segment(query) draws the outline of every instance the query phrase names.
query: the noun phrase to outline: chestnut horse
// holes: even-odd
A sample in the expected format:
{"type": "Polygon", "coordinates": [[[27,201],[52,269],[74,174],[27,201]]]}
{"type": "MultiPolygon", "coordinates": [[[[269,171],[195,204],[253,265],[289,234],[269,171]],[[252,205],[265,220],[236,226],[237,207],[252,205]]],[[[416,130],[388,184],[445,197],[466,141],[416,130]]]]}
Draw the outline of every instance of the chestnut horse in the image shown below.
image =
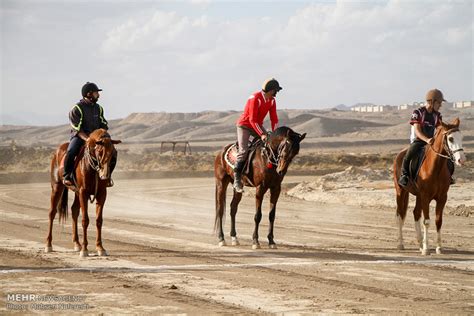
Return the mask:
{"type": "Polygon", "coordinates": [[[400,176],[401,165],[407,149],[400,152],[397,156],[394,162],[394,180],[396,192],[397,209],[396,213],[399,231],[398,244],[397,248],[401,250],[404,249],[402,233],[402,229],[407,211],[409,196],[410,193],[416,196],[416,204],[413,211],[414,215],[417,240],[422,254],[427,255],[430,253],[428,245],[428,229],[430,224],[429,209],[429,205],[432,200],[436,200],[436,217],[435,221],[437,230],[437,242],[436,253],[441,255],[441,231],[443,210],[447,200],[447,193],[450,187],[451,177],[448,167],[448,159],[452,160],[456,165],[461,166],[466,160],[462,145],[462,135],[459,129],[460,120],[457,118],[450,124],[441,123],[436,129],[433,144],[424,146],[425,156],[415,182],[410,179],[408,186],[404,188],[399,185],[397,181],[400,176]],[[424,234],[422,239],[420,223],[421,212],[423,215],[424,234]]]}
{"type": "MultiPolygon", "coordinates": [[[[80,251],[80,257],[88,257],[88,252],[87,229],[89,224],[88,209],[88,199],[92,201],[96,199],[96,221],[97,233],[96,246],[99,256],[107,256],[107,251],[102,247],[101,232],[103,217],[103,209],[107,193],[107,183],[110,176],[109,164],[115,150],[114,145],[122,142],[119,140],[112,140],[110,136],[105,129],[98,129],[91,133],[83,151],[77,157],[78,162],[75,166],[75,197],[71,209],[73,224],[72,223],[74,251],[80,251]],[[77,222],[80,208],[82,212],[83,242],[81,247],[78,237],[77,222]]],[[[63,169],[64,157],[68,147],[68,143],[63,143],[56,151],[51,160],[51,207],[49,213],[49,230],[46,242],[45,252],[52,252],[52,233],[53,223],[56,213],[59,212],[59,220],[65,220],[67,216],[68,188],[63,185],[63,169]]]]}
{"type": "MultiPolygon", "coordinates": [[[[299,153],[300,143],[305,137],[306,133],[301,135],[286,127],[278,127],[269,137],[266,144],[258,146],[251,164],[249,173],[251,180],[247,176],[243,174],[243,183],[248,186],[256,186],[256,213],[254,218],[255,224],[253,235],[253,249],[260,249],[258,230],[260,221],[262,216],[261,207],[264,195],[269,188],[270,190],[270,208],[269,219],[270,223],[268,237],[270,248],[277,248],[274,239],[273,232],[277,201],[279,197],[281,189],[281,183],[293,158],[299,153]]],[[[220,247],[226,245],[224,238],[223,227],[223,218],[225,210],[226,190],[229,183],[233,182],[234,173],[233,168],[226,163],[225,158],[226,151],[233,144],[229,144],[222,151],[218,153],[215,159],[214,169],[216,184],[216,190],[215,194],[216,204],[215,224],[214,229],[217,233],[220,247]]],[[[235,219],[239,202],[241,201],[242,193],[238,193],[234,190],[233,198],[230,205],[231,209],[231,230],[230,234],[232,241],[232,245],[239,245],[235,225],[235,219]]]]}

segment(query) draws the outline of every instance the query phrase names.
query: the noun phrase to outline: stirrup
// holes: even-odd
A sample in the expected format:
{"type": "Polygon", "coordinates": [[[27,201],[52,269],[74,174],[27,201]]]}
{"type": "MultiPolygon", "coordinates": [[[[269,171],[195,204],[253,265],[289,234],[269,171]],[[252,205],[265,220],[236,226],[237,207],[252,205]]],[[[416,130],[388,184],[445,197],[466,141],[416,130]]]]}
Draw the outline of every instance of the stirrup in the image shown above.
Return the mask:
{"type": "Polygon", "coordinates": [[[107,187],[113,187],[114,185],[114,180],[113,182],[112,178],[109,178],[107,183],[107,187]]]}

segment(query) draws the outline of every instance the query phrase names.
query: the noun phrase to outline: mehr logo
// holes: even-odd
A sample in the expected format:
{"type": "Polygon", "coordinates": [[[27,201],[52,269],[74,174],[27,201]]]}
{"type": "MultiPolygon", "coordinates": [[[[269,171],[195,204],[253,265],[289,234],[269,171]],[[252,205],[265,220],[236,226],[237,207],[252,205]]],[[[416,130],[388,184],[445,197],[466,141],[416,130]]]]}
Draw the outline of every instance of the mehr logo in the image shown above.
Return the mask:
{"type": "Polygon", "coordinates": [[[37,295],[33,294],[18,293],[16,293],[11,294],[7,294],[7,301],[24,302],[36,301],[37,295]]]}
{"type": "Polygon", "coordinates": [[[412,117],[411,115],[412,119],[417,120],[418,118],[418,113],[417,112],[413,112],[412,117]]]}

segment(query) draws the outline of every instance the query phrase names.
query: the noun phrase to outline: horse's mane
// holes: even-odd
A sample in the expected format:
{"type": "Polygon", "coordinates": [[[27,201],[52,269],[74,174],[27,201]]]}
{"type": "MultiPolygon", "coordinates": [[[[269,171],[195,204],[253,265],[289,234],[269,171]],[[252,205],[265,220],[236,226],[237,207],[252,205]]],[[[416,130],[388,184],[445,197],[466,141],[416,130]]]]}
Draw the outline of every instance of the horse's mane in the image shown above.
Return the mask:
{"type": "Polygon", "coordinates": [[[108,130],[102,129],[98,129],[96,130],[95,130],[88,136],[92,139],[96,141],[99,141],[101,138],[106,137],[110,138],[110,136],[107,131],[108,130]]]}
{"type": "Polygon", "coordinates": [[[296,142],[299,140],[299,134],[295,132],[290,128],[285,126],[280,126],[282,127],[278,127],[272,134],[271,132],[271,138],[283,137],[287,137],[287,135],[289,139],[296,142]]]}

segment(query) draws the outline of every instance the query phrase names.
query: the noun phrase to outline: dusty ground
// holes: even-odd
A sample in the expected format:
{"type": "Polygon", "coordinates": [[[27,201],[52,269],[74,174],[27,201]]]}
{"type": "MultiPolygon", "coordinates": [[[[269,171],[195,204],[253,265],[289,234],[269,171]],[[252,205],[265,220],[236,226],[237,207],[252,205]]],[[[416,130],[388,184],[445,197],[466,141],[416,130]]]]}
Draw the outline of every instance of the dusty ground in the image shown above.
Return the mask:
{"type": "MultiPolygon", "coordinates": [[[[415,244],[414,225],[410,216],[407,220],[405,229],[406,251],[397,251],[394,207],[376,201],[386,197],[387,182],[378,189],[354,188],[345,200],[307,201],[284,194],[278,204],[275,235],[278,250],[266,248],[267,212],[263,218],[260,233],[263,249],[251,250],[251,235],[253,227],[254,200],[248,188],[237,217],[237,229],[241,242],[240,246],[219,248],[212,232],[214,213],[214,183],[212,178],[179,178],[181,179],[118,180],[115,187],[110,190],[105,210],[104,245],[110,253],[110,257],[97,257],[93,252],[89,258],[81,259],[72,249],[70,220],[63,226],[55,222],[53,242],[55,253],[43,254],[50,189],[48,183],[16,184],[0,185],[0,215],[2,223],[0,233],[0,287],[1,295],[0,312],[10,312],[14,309],[26,308],[30,313],[47,308],[66,313],[71,311],[101,313],[230,314],[331,314],[335,313],[474,314],[474,218],[446,214],[443,227],[445,254],[422,257],[415,244]],[[36,294],[35,301],[12,301],[8,294],[36,294]],[[374,200],[372,205],[345,202],[364,195],[374,200]],[[53,301],[63,299],[70,294],[74,300],[65,306],[53,301]],[[51,302],[37,302],[43,295],[50,295],[51,302]]],[[[451,193],[472,202],[472,187],[461,183],[451,188],[451,193]]],[[[285,178],[286,187],[296,189],[301,182],[319,183],[315,177],[294,176],[285,178]]],[[[92,209],[92,219],[89,231],[90,250],[94,250],[95,227],[92,209]]],[[[433,226],[430,232],[431,246],[435,237],[435,230],[433,226]]],[[[225,232],[228,237],[230,219],[227,218],[225,232]]],[[[340,194],[332,190],[334,198],[340,194]]],[[[263,205],[268,210],[268,200],[263,205]]]]}

